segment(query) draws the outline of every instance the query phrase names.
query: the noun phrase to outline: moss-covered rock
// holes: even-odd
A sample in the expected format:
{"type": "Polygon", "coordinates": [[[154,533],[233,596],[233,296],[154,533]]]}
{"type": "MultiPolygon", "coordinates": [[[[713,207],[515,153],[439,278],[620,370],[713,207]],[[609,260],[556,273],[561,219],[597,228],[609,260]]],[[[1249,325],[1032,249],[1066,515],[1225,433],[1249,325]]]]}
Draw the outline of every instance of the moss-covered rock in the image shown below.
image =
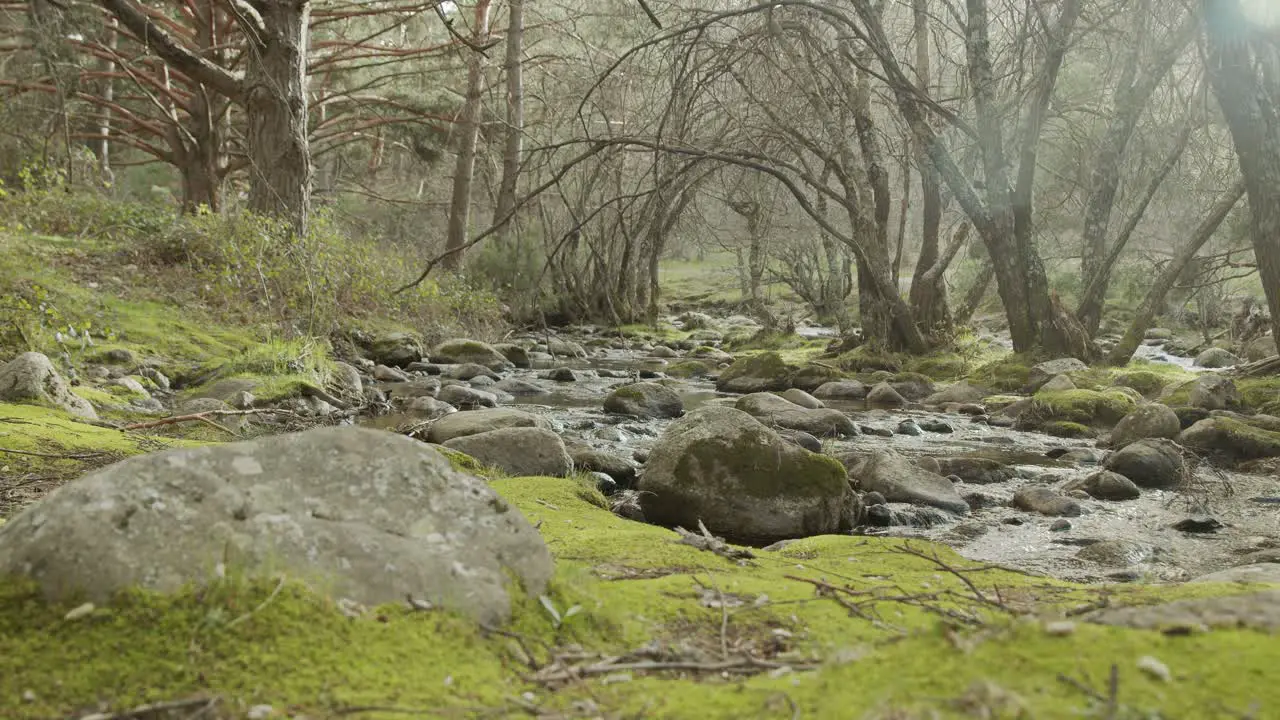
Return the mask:
{"type": "Polygon", "coordinates": [[[1269,377],[1243,378],[1236,383],[1244,406],[1259,412],[1270,412],[1266,408],[1280,401],[1280,376],[1271,376],[1269,377]]]}
{"type": "Polygon", "coordinates": [[[681,416],[684,412],[683,402],[677,393],[669,387],[658,383],[642,382],[622,386],[614,389],[604,401],[604,410],[609,413],[645,418],[675,418],[681,416]]]}
{"type": "Polygon", "coordinates": [[[1080,423],[1065,421],[1049,421],[1040,426],[1040,431],[1050,436],[1071,439],[1084,439],[1097,437],[1098,433],[1095,429],[1080,423]]]}
{"type": "Polygon", "coordinates": [[[1016,392],[1025,387],[1028,383],[1032,361],[1030,357],[1016,354],[1011,354],[983,364],[970,373],[966,378],[973,384],[1005,392],[1016,392]]]}
{"type": "Polygon", "coordinates": [[[747,393],[784,390],[791,386],[791,380],[797,368],[785,362],[779,354],[774,352],[764,352],[752,356],[740,358],[721,374],[717,380],[717,389],[723,392],[747,393]]]}
{"type": "Polygon", "coordinates": [[[1220,416],[1200,420],[1177,436],[1179,443],[1202,454],[1212,455],[1232,461],[1239,461],[1273,457],[1280,457],[1280,432],[1259,427],[1238,419],[1220,416]]]}
{"type": "Polygon", "coordinates": [[[961,355],[954,353],[945,353],[909,358],[905,364],[905,369],[911,372],[924,375],[934,380],[954,380],[964,376],[968,368],[968,363],[961,355]]]}
{"type": "Polygon", "coordinates": [[[837,366],[847,371],[858,373],[878,370],[882,370],[896,373],[902,369],[902,358],[895,354],[866,345],[862,345],[838,356],[834,362],[837,366]]]}
{"type": "Polygon", "coordinates": [[[665,372],[672,377],[683,378],[691,378],[704,377],[713,374],[714,370],[708,363],[700,360],[687,360],[672,364],[667,367],[665,372]]]}
{"type": "Polygon", "coordinates": [[[505,356],[489,344],[469,339],[451,339],[438,344],[431,352],[431,359],[436,362],[461,364],[466,363],[475,363],[493,370],[498,370],[509,366],[510,362],[505,356]]]}
{"type": "Polygon", "coordinates": [[[808,392],[812,392],[826,383],[843,380],[848,377],[844,372],[824,364],[811,363],[803,366],[793,373],[791,380],[791,386],[808,392]]]}
{"type": "Polygon", "coordinates": [[[1027,426],[1042,425],[1049,422],[1062,421],[1092,426],[1112,426],[1137,407],[1135,401],[1124,393],[1112,390],[1102,392],[1078,389],[1063,391],[1044,391],[1036,393],[1032,406],[1021,415],[1019,422],[1027,426]]]}
{"type": "Polygon", "coordinates": [[[1139,392],[1145,397],[1153,397],[1159,395],[1166,385],[1167,379],[1165,375],[1147,370],[1135,370],[1121,373],[1114,378],[1114,385],[1131,388],[1139,392]]]}
{"type": "Polygon", "coordinates": [[[693,411],[667,428],[651,452],[638,486],[646,519],[669,526],[695,527],[702,520],[713,532],[740,539],[762,542],[840,531],[852,527],[851,495],[843,466],[836,460],[807,451],[786,441],[746,413],[732,408],[709,406],[693,411]]]}

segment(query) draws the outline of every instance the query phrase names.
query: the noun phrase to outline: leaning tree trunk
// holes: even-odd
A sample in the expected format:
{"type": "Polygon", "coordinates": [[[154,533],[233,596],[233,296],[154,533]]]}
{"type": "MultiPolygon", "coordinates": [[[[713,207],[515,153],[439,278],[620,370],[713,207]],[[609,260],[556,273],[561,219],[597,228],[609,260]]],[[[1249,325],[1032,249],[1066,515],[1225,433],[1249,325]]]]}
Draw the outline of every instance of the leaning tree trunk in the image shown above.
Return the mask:
{"type": "Polygon", "coordinates": [[[1245,17],[1239,0],[1203,0],[1208,46],[1209,79],[1232,135],[1249,200],[1251,235],[1260,278],[1268,300],[1274,339],[1280,352],[1280,114],[1280,42],[1252,25],[1245,17]]]}
{"type": "Polygon", "coordinates": [[[1209,240],[1233,208],[1245,194],[1246,184],[1242,179],[1223,194],[1211,207],[1210,212],[1149,289],[1123,338],[1109,353],[1107,363],[1116,367],[1127,364],[1143,339],[1146,331],[1164,303],[1166,296],[1198,252],[1209,240]]]}
{"type": "Polygon", "coordinates": [[[248,201],[250,210],[283,219],[296,234],[306,234],[311,207],[312,166],[308,142],[308,106],[306,80],[310,10],[309,0],[257,0],[251,4],[261,16],[261,24],[248,34],[254,46],[248,54],[244,85],[244,103],[246,108],[248,152],[252,179],[248,201]]]}
{"type": "MultiPolygon", "coordinates": [[[[918,324],[925,333],[932,333],[950,324],[950,319],[943,273],[929,273],[940,260],[940,231],[942,212],[942,200],[940,180],[937,170],[929,164],[923,141],[916,139],[911,142],[920,170],[920,185],[923,199],[921,245],[909,292],[909,299],[918,324]]],[[[916,74],[922,91],[929,94],[931,78],[929,34],[928,0],[912,0],[916,57],[916,74]]]]}
{"type": "MultiPolygon", "coordinates": [[[[479,134],[479,123],[484,63],[484,54],[473,49],[468,61],[468,74],[466,98],[458,125],[460,138],[455,167],[446,241],[446,253],[441,264],[447,269],[456,270],[461,264],[463,250],[466,244],[469,220],[476,151],[479,134]]],[[[489,37],[489,22],[490,0],[478,0],[475,9],[475,26],[473,30],[473,43],[483,45],[489,37]]]]}

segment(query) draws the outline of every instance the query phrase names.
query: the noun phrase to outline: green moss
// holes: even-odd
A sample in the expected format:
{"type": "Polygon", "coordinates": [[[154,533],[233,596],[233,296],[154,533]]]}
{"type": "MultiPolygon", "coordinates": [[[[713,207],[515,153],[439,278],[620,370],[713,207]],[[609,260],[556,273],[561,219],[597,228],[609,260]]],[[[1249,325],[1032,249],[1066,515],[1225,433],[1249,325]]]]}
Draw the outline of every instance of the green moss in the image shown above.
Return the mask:
{"type": "Polygon", "coordinates": [[[902,369],[903,359],[897,355],[865,344],[838,356],[835,361],[836,365],[842,369],[851,372],[864,372],[878,370],[897,372],[902,369]]]}
{"type": "Polygon", "coordinates": [[[1159,402],[1172,407],[1182,407],[1190,404],[1191,392],[1195,385],[1195,380],[1187,380],[1187,381],[1172,385],[1167,386],[1162,392],[1158,399],[1159,402]]]}
{"type": "Polygon", "coordinates": [[[738,479],[741,489],[745,495],[765,498],[774,497],[781,493],[796,497],[831,497],[841,495],[848,482],[846,469],[836,459],[827,456],[806,452],[797,453],[793,471],[785,475],[777,473],[778,455],[770,437],[772,433],[761,426],[758,430],[745,430],[738,434],[731,445],[719,438],[705,439],[692,444],[676,466],[675,475],[682,483],[692,486],[697,484],[702,474],[712,467],[723,467],[726,473],[738,479]]]}
{"type": "Polygon", "coordinates": [[[1085,370],[1074,371],[1066,373],[1078,389],[1101,390],[1115,385],[1115,373],[1113,369],[1105,367],[1091,367],[1085,370]]]}
{"type": "Polygon", "coordinates": [[[905,365],[906,370],[923,375],[935,380],[954,380],[963,377],[969,369],[969,364],[964,357],[957,353],[943,353],[917,357],[908,358],[905,365]]]}
{"type": "Polygon", "coordinates": [[[784,361],[781,355],[775,352],[763,352],[755,355],[740,357],[719,376],[722,382],[742,377],[767,378],[783,381],[789,378],[796,368],[784,361]]]}
{"type": "Polygon", "coordinates": [[[1097,432],[1088,426],[1079,423],[1063,421],[1052,421],[1044,424],[1040,427],[1042,432],[1051,436],[1063,438],[1092,438],[1097,436],[1097,432]]]}
{"type": "Polygon", "coordinates": [[[460,451],[440,445],[432,445],[434,449],[446,458],[454,469],[480,476],[487,476],[490,471],[488,467],[473,457],[460,451]]]}
{"type": "MultiPolygon", "coordinates": [[[[967,586],[930,560],[901,551],[908,546],[962,571],[973,566],[945,547],[897,539],[825,536],[796,541],[780,552],[756,551],[756,560],[741,564],[679,543],[672,531],[620,519],[581,497],[581,483],[566,479],[512,478],[492,485],[539,528],[558,563],[548,601],[561,612],[576,604],[582,608],[557,629],[540,601],[519,597],[504,633],[488,633],[451,614],[385,606],[353,618],[299,585],[226,580],[203,592],[188,591],[166,598],[135,591],[75,621],[63,619],[73,604],[47,605],[23,582],[0,583],[0,704],[15,718],[62,717],[103,701],[114,711],[201,693],[221,697],[220,709],[236,715],[259,703],[318,718],[346,714],[358,706],[387,708],[361,717],[402,717],[401,710],[425,708],[430,716],[524,715],[534,703],[541,714],[566,714],[589,700],[593,715],[632,717],[845,717],[851,707],[873,712],[910,710],[952,717],[979,684],[1019,698],[1028,717],[1087,716],[1099,706],[1061,676],[1101,685],[1114,663],[1120,669],[1122,704],[1144,716],[1217,717],[1224,704],[1239,712],[1280,703],[1280,689],[1265,680],[1280,659],[1280,646],[1263,633],[1234,628],[1184,636],[1087,624],[1077,618],[1075,633],[1051,636],[1037,621],[1015,621],[976,602],[967,586]],[[713,662],[721,657],[723,643],[784,665],[817,661],[813,671],[766,673],[724,679],[715,674],[592,676],[551,689],[530,682],[526,657],[541,666],[571,643],[586,652],[620,656],[649,644],[690,650],[713,662]],[[856,616],[804,580],[847,586],[859,594],[856,616]],[[1156,656],[1173,670],[1178,682],[1163,683],[1136,670],[1143,655],[1156,656]],[[984,626],[965,629],[940,613],[970,613],[984,626]],[[929,592],[939,615],[909,597],[929,592]],[[733,599],[725,611],[706,598],[733,599]]],[[[1250,591],[1244,586],[1084,587],[991,569],[966,575],[982,593],[1048,616],[1105,597],[1111,606],[1250,591]]]]}
{"type": "Polygon", "coordinates": [[[1035,365],[1035,359],[1026,355],[1010,354],[980,365],[965,378],[972,384],[1005,392],[1018,391],[1028,384],[1031,365],[1035,365]]]}
{"type": "Polygon", "coordinates": [[[1033,406],[1027,411],[1042,422],[1063,421],[1091,425],[1112,425],[1136,408],[1136,402],[1126,394],[1115,390],[1102,392],[1078,389],[1061,391],[1042,391],[1035,394],[1033,406]]]}
{"type": "Polygon", "coordinates": [[[1225,437],[1213,443],[1213,447],[1199,449],[1203,451],[1211,452],[1220,450],[1239,459],[1249,459],[1275,457],[1280,457],[1280,432],[1266,429],[1257,425],[1227,417],[1215,417],[1210,420],[1225,437]]]}
{"type": "Polygon", "coordinates": [[[1236,381],[1237,387],[1241,394],[1245,406],[1259,411],[1265,406],[1276,403],[1280,396],[1280,375],[1271,377],[1243,378],[1236,381]]]}
{"type": "Polygon", "coordinates": [[[682,378],[702,377],[707,375],[712,374],[713,370],[708,363],[696,360],[686,360],[671,365],[666,368],[665,372],[673,377],[682,378]]]}
{"type": "Polygon", "coordinates": [[[848,377],[846,373],[825,365],[809,364],[802,367],[793,374],[792,381],[797,387],[816,386],[826,382],[842,380],[848,377]]]}
{"type": "Polygon", "coordinates": [[[1118,374],[1114,380],[1114,385],[1132,388],[1147,397],[1153,397],[1159,394],[1165,387],[1167,380],[1165,375],[1145,370],[1135,370],[1118,374]]]}

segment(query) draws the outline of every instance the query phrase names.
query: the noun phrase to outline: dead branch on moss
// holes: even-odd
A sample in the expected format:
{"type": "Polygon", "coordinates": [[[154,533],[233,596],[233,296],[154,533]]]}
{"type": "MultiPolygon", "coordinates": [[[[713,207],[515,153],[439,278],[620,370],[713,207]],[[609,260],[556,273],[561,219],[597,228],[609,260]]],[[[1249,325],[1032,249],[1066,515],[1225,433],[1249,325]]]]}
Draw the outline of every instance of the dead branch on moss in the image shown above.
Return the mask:
{"type": "Polygon", "coordinates": [[[50,459],[59,459],[82,460],[95,459],[107,455],[106,452],[98,451],[83,453],[46,453],[31,451],[27,451],[5,448],[0,447],[0,453],[4,453],[50,459]]]}
{"type": "Polygon", "coordinates": [[[76,720],[179,720],[196,720],[209,714],[221,700],[215,695],[214,697],[201,697],[143,705],[130,710],[113,713],[92,713],[80,716],[76,720]]]}
{"type": "Polygon", "coordinates": [[[783,663],[758,659],[750,655],[713,662],[690,660],[647,660],[627,661],[623,658],[606,658],[595,663],[574,665],[563,665],[557,662],[534,674],[532,680],[548,686],[555,686],[594,676],[630,673],[679,672],[703,675],[710,674],[716,675],[723,674],[751,675],[773,671],[801,671],[818,668],[818,662],[783,663]]]}
{"type": "MultiPolygon", "coordinates": [[[[882,603],[895,603],[915,607],[946,620],[968,627],[979,627],[986,624],[986,619],[976,612],[965,612],[963,606],[977,602],[973,598],[951,590],[917,593],[910,593],[898,586],[882,586],[861,590],[829,583],[824,580],[784,574],[784,578],[814,586],[819,597],[832,599],[855,616],[867,621],[880,628],[903,634],[907,632],[902,628],[889,624],[875,614],[878,605],[882,603]],[[948,607],[944,602],[951,602],[955,607],[948,607]],[[885,592],[890,590],[897,594],[885,592]]],[[[977,603],[981,607],[989,607],[984,603],[977,603]]]]}
{"type": "Polygon", "coordinates": [[[675,531],[682,536],[676,543],[692,546],[697,549],[711,552],[732,561],[748,560],[756,557],[751,551],[744,548],[735,548],[731,546],[722,539],[712,535],[703,522],[699,519],[698,524],[700,533],[693,533],[676,526],[675,531]]]}
{"type": "Polygon", "coordinates": [[[286,410],[271,408],[264,408],[260,409],[238,410],[213,410],[165,418],[158,420],[126,425],[120,429],[130,431],[148,429],[187,422],[206,422],[223,431],[235,435],[234,431],[211,421],[212,417],[228,417],[245,416],[261,414],[278,414],[297,417],[297,413],[286,410]]]}
{"type": "Polygon", "coordinates": [[[1096,702],[1104,704],[1106,713],[1102,716],[1106,720],[1113,720],[1117,718],[1120,707],[1118,700],[1119,690],[1119,672],[1118,665],[1113,663],[1110,667],[1107,692],[1106,696],[1091,688],[1087,682],[1081,681],[1062,673],[1057,676],[1059,681],[1081,692],[1096,702]]]}
{"type": "Polygon", "coordinates": [[[903,554],[925,560],[943,572],[956,578],[969,590],[974,600],[983,605],[1007,614],[1017,614],[999,597],[998,589],[993,591],[997,594],[995,599],[989,597],[977,587],[975,583],[966,574],[1003,569],[993,565],[984,565],[967,568],[957,568],[947,563],[940,558],[935,550],[932,554],[917,550],[909,545],[903,545],[890,551],[896,553],[903,554]]]}

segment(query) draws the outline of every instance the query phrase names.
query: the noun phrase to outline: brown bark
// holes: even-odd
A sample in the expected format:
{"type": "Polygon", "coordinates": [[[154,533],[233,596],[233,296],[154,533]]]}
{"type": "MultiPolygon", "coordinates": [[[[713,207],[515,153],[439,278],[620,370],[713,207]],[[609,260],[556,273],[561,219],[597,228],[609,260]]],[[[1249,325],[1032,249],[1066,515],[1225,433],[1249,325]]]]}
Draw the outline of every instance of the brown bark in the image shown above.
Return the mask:
{"type": "Polygon", "coordinates": [[[502,165],[502,173],[495,206],[493,224],[500,228],[496,234],[499,244],[505,238],[512,223],[521,161],[524,126],[523,85],[523,0],[510,0],[505,51],[506,97],[506,133],[502,165]]]}
{"type": "MultiPolygon", "coordinates": [[[[473,49],[468,61],[468,75],[465,101],[457,126],[459,130],[459,143],[453,179],[452,192],[446,242],[446,252],[450,253],[441,264],[447,269],[455,270],[460,266],[469,228],[471,197],[474,175],[476,148],[478,143],[480,110],[485,55],[473,49]]],[[[473,45],[483,46],[489,38],[489,17],[491,0],[477,0],[474,12],[473,45]]]]}
{"type": "Polygon", "coordinates": [[[1242,179],[1221,195],[1197,229],[1180,249],[1174,258],[1156,279],[1143,300],[1125,335],[1108,355],[1107,363],[1114,366],[1127,364],[1142,341],[1146,331],[1164,303],[1165,298],[1187,266],[1192,262],[1198,252],[1213,235],[1232,209],[1245,194],[1246,184],[1242,179]]]}
{"type": "Polygon", "coordinates": [[[1231,132],[1248,196],[1251,220],[1250,229],[1259,275],[1268,300],[1274,339],[1280,352],[1280,75],[1280,40],[1251,24],[1244,15],[1239,0],[1202,0],[1206,26],[1209,79],[1231,132]]]}
{"type": "MultiPolygon", "coordinates": [[[[951,324],[943,273],[929,273],[939,261],[942,202],[940,182],[937,170],[929,163],[922,140],[913,139],[912,146],[920,171],[920,182],[922,197],[922,217],[920,249],[910,287],[909,298],[918,325],[928,334],[944,328],[951,324]]],[[[915,71],[920,90],[926,94],[930,93],[931,77],[928,14],[928,0],[912,0],[916,56],[915,71]]]]}

